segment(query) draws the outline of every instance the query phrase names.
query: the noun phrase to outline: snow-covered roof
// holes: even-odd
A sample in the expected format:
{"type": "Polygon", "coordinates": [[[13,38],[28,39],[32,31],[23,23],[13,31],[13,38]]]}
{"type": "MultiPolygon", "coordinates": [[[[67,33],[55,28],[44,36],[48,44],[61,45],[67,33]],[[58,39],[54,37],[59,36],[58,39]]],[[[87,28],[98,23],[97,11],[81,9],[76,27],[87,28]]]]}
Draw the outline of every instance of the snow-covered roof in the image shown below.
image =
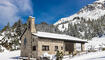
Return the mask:
{"type": "Polygon", "coordinates": [[[40,37],[49,38],[58,39],[70,41],[74,41],[83,42],[87,42],[87,40],[83,40],[78,38],[67,35],[61,34],[52,33],[44,32],[38,32],[36,33],[31,33],[34,35],[40,37]]]}

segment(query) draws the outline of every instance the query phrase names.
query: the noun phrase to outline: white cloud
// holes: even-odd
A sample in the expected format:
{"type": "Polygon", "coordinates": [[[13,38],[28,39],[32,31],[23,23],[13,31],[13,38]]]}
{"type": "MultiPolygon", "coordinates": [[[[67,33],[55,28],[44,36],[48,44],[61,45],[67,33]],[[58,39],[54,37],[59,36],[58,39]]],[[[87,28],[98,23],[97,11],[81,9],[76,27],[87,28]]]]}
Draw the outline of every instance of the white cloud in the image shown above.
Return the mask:
{"type": "Polygon", "coordinates": [[[0,25],[6,25],[9,21],[11,25],[12,24],[20,18],[20,15],[29,16],[27,15],[32,15],[33,14],[33,10],[31,5],[31,1],[30,3],[31,0],[0,0],[0,25]]]}

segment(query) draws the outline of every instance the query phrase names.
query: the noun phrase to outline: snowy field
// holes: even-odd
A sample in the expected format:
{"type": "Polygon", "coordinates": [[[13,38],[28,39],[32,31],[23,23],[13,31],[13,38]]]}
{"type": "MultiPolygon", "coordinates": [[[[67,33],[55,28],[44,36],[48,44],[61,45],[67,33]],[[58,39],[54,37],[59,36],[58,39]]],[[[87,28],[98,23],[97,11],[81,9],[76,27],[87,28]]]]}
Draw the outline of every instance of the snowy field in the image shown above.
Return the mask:
{"type": "Polygon", "coordinates": [[[91,49],[96,50],[100,50],[101,48],[105,48],[105,36],[104,36],[100,38],[96,37],[91,39],[93,40],[89,40],[88,43],[85,44],[85,49],[87,50],[91,49]]]}
{"type": "Polygon", "coordinates": [[[19,58],[20,54],[20,50],[16,51],[11,51],[13,52],[7,51],[0,53],[0,60],[17,60],[19,58]]]}
{"type": "MultiPolygon", "coordinates": [[[[78,56],[76,56],[72,58],[66,58],[62,60],[105,60],[105,51],[100,51],[102,52],[97,52],[85,54],[78,56]]],[[[18,60],[18,58],[20,55],[20,51],[18,50],[19,51],[7,52],[0,53],[0,60],[18,60]]]]}
{"type": "Polygon", "coordinates": [[[70,59],[71,58],[66,58],[62,60],[105,60],[105,51],[100,51],[102,52],[95,52],[82,55],[78,56],[76,56],[70,59]]]}

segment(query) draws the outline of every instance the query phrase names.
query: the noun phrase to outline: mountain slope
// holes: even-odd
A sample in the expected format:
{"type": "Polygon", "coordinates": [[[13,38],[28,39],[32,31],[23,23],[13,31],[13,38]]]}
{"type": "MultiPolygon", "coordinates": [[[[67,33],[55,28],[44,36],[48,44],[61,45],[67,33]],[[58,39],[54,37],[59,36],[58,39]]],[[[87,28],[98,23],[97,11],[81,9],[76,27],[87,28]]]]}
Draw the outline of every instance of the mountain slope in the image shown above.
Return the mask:
{"type": "Polygon", "coordinates": [[[71,35],[72,36],[81,38],[90,39],[94,37],[101,36],[105,34],[105,23],[104,25],[105,21],[105,17],[104,19],[105,15],[105,0],[98,0],[94,2],[92,3],[94,4],[89,4],[81,9],[80,10],[79,12],[74,14],[74,15],[64,18],[62,18],[55,23],[54,26],[56,26],[59,30],[60,31],[64,33],[65,34],[71,35]]]}
{"type": "Polygon", "coordinates": [[[105,0],[98,0],[94,2],[92,3],[94,4],[89,4],[81,9],[80,10],[79,12],[71,16],[64,18],[59,19],[61,20],[57,20],[59,21],[54,24],[55,25],[57,25],[67,21],[73,22],[74,21],[76,17],[82,17],[88,20],[89,19],[97,19],[104,15],[105,15],[105,0]]]}

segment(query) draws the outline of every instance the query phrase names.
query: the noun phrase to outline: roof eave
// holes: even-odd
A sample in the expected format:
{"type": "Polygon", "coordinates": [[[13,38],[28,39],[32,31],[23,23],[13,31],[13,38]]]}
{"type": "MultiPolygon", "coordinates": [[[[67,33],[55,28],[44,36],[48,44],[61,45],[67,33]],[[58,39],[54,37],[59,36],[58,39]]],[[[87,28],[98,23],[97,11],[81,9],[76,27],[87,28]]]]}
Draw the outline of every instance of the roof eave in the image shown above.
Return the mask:
{"type": "Polygon", "coordinates": [[[34,34],[31,34],[40,38],[44,38],[47,39],[45,38],[54,39],[66,41],[72,41],[70,42],[74,41],[72,42],[83,43],[89,43],[86,41],[78,41],[74,40],[62,39],[54,38],[44,37],[38,36],[34,34]]]}

